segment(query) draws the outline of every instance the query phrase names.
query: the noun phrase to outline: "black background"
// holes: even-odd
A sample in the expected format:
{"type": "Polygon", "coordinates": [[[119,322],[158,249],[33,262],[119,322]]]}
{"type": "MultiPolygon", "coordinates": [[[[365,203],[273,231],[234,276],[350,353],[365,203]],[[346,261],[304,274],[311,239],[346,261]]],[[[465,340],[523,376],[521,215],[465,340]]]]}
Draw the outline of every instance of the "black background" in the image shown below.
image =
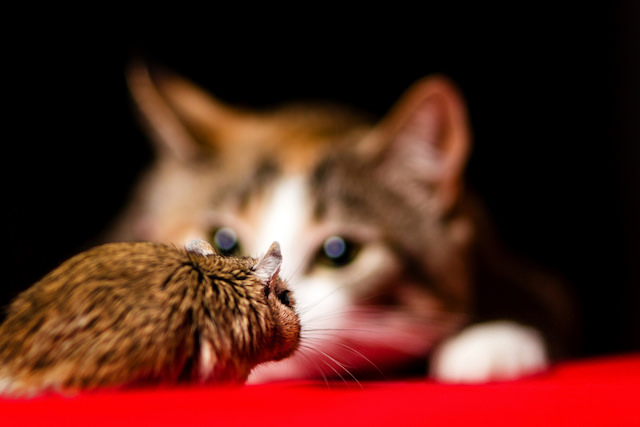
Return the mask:
{"type": "Polygon", "coordinates": [[[56,10],[7,11],[3,42],[3,241],[6,254],[2,258],[2,304],[66,258],[91,244],[122,206],[132,183],[153,154],[133,115],[124,78],[125,66],[139,54],[184,74],[229,103],[258,107],[299,99],[324,99],[346,103],[381,116],[409,85],[422,76],[442,72],[455,80],[467,99],[474,132],[474,145],[468,173],[472,187],[484,197],[506,241],[515,249],[555,269],[570,280],[583,310],[585,325],[583,355],[631,351],[640,348],[640,220],[639,41],[640,13],[635,1],[608,2],[606,6],[523,4],[491,8],[461,4],[369,7],[365,10],[347,11],[338,6],[318,3],[278,10],[242,6],[234,10],[56,10]]]}

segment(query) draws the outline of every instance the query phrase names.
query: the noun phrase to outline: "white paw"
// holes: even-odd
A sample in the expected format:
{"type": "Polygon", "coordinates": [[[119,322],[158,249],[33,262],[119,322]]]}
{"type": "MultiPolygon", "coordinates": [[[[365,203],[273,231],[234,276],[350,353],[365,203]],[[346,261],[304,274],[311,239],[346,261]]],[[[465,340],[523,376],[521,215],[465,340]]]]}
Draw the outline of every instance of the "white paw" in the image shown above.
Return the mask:
{"type": "Polygon", "coordinates": [[[431,360],[431,373],[438,381],[457,383],[477,383],[498,380],[508,380],[535,373],[545,369],[548,363],[543,340],[537,330],[506,321],[497,321],[475,325],[467,328],[441,344],[434,354],[431,360]]]}

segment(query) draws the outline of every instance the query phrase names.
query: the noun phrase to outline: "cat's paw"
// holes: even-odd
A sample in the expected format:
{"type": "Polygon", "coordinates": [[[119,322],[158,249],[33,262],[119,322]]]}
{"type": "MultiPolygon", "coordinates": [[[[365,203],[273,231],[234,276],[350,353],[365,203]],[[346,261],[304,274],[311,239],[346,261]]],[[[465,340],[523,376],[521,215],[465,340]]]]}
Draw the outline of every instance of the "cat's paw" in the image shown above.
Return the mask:
{"type": "Polygon", "coordinates": [[[431,362],[431,375],[439,381],[457,383],[477,383],[498,380],[514,379],[522,376],[536,373],[545,369],[548,363],[543,339],[537,330],[506,321],[479,324],[469,327],[442,343],[433,355],[431,362]]]}

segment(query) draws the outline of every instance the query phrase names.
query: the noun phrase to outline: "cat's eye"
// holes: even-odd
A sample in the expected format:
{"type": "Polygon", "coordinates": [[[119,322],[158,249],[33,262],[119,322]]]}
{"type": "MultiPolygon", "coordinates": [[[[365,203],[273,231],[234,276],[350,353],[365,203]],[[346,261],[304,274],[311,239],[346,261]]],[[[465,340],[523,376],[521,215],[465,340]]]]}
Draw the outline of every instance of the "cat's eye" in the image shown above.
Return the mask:
{"type": "Polygon", "coordinates": [[[334,267],[342,267],[352,262],[356,256],[360,248],[358,244],[348,239],[338,236],[331,236],[325,240],[322,247],[317,256],[317,262],[334,267]]]}
{"type": "Polygon", "coordinates": [[[220,255],[227,256],[238,255],[240,251],[240,244],[236,232],[232,229],[228,227],[223,227],[214,231],[212,235],[212,242],[215,249],[220,255]]]}

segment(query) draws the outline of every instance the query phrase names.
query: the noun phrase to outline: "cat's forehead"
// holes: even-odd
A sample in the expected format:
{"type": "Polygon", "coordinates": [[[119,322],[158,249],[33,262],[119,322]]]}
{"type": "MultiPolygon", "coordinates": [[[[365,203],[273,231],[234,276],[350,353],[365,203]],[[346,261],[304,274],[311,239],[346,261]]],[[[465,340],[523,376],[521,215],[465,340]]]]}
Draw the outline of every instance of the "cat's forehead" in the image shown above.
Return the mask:
{"type": "Polygon", "coordinates": [[[226,140],[216,143],[230,158],[244,157],[247,161],[244,166],[253,174],[255,170],[275,172],[282,174],[311,174],[323,160],[342,146],[354,143],[371,128],[371,123],[368,117],[350,109],[309,104],[296,104],[255,115],[226,140]]]}
{"type": "Polygon", "coordinates": [[[242,171],[238,171],[231,177],[227,176],[226,185],[217,182],[212,202],[217,206],[222,206],[233,211],[229,214],[254,222],[265,215],[265,211],[276,208],[285,212],[305,212],[311,221],[321,221],[338,213],[335,209],[344,214],[366,208],[363,197],[367,195],[376,195],[378,189],[369,187],[372,183],[371,171],[366,171],[359,161],[351,156],[347,147],[338,143],[331,145],[310,147],[308,151],[282,148],[283,152],[271,152],[259,158],[242,171]],[[345,186],[344,182],[354,181],[352,186],[345,186]]]}

